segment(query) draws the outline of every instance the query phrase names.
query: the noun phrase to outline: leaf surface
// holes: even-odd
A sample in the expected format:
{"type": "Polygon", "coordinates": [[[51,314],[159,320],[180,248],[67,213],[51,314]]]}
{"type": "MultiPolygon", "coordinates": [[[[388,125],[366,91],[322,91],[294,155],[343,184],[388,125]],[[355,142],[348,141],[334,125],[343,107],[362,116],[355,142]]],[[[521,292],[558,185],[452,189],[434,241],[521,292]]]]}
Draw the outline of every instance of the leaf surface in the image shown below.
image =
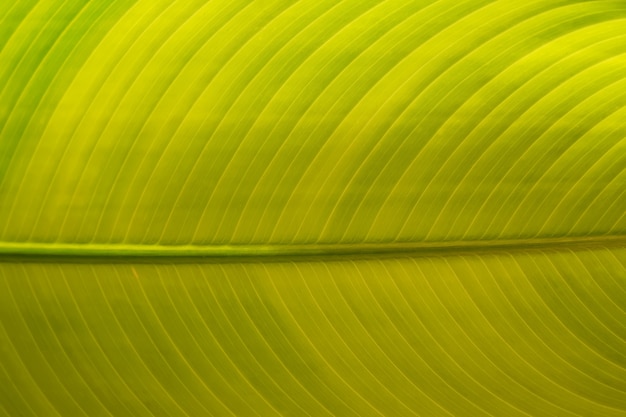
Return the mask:
{"type": "Polygon", "coordinates": [[[0,12],[0,415],[190,415],[225,415],[626,416],[626,79],[626,4],[622,1],[518,0],[158,1],[18,0],[0,12]]]}

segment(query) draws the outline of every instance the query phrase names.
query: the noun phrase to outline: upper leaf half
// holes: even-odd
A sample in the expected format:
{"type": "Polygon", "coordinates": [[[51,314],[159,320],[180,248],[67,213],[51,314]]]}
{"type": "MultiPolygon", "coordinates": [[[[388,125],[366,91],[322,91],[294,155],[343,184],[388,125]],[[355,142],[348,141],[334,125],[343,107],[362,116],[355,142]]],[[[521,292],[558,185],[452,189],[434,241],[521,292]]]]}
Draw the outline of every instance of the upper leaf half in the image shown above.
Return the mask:
{"type": "Polygon", "coordinates": [[[626,232],[626,124],[626,3],[619,1],[369,1],[165,1],[20,2],[2,13],[0,90],[0,242],[77,243],[154,245],[282,244],[484,240],[616,235],[626,232]]]}

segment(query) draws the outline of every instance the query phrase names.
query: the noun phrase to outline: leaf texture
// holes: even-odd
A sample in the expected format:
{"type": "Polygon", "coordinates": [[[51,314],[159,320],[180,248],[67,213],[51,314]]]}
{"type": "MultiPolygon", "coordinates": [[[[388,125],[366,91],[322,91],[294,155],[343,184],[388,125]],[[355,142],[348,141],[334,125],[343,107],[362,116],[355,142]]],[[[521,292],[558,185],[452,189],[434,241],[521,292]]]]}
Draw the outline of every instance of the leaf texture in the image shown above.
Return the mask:
{"type": "Polygon", "coordinates": [[[330,415],[347,416],[626,416],[626,36],[626,3],[621,0],[296,0],[62,0],[16,0],[0,10],[0,416],[330,415]]]}
{"type": "Polygon", "coordinates": [[[277,415],[404,416],[625,416],[626,407],[626,249],[563,250],[485,253],[480,254],[359,260],[225,263],[92,263],[8,262],[0,265],[2,365],[0,379],[2,404],[8,415],[134,415],[210,415],[263,416],[277,415]]]}
{"type": "Polygon", "coordinates": [[[2,242],[21,242],[168,245],[263,244],[473,240],[623,234],[626,229],[624,182],[625,25],[626,7],[622,1],[410,1],[282,1],[268,2],[32,2],[20,1],[6,11],[2,53],[0,134],[2,242]]]}

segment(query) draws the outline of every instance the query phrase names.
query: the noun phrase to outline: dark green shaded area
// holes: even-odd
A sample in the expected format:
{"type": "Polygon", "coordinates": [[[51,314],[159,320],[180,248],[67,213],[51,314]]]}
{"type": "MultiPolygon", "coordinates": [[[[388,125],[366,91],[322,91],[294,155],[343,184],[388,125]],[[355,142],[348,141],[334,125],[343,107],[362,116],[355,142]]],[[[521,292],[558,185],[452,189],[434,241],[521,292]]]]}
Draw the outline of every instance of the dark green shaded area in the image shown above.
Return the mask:
{"type": "Polygon", "coordinates": [[[588,250],[546,251],[373,260],[353,260],[258,263],[185,264],[105,263],[89,264],[24,262],[0,264],[1,402],[10,415],[355,415],[442,415],[626,416],[626,309],[626,252],[623,248],[599,249],[588,250]]]}

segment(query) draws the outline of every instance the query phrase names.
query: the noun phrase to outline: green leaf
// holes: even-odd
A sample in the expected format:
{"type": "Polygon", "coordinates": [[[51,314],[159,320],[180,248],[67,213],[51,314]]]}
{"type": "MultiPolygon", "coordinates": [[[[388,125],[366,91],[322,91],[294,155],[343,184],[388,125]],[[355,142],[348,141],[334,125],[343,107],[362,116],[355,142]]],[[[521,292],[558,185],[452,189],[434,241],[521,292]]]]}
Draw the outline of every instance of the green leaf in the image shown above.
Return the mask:
{"type": "Polygon", "coordinates": [[[0,10],[0,416],[328,415],[453,416],[626,416],[626,4],[622,1],[516,0],[301,0],[297,1],[19,0],[0,10]]]}

